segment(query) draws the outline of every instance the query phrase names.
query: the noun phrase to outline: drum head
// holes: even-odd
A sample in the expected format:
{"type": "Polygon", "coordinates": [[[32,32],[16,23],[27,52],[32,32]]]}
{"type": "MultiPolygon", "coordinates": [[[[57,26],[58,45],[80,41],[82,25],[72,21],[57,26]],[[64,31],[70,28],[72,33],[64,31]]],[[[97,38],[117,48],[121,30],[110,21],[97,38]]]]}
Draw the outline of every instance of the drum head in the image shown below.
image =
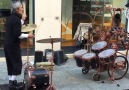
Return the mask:
{"type": "Polygon", "coordinates": [[[87,60],[94,58],[96,55],[95,53],[87,53],[83,55],[82,58],[82,59],[87,60]]]}
{"type": "Polygon", "coordinates": [[[96,43],[92,46],[92,50],[98,50],[102,49],[107,46],[107,42],[105,41],[101,41],[96,43]]]}
{"type": "Polygon", "coordinates": [[[101,58],[106,58],[111,56],[115,54],[115,50],[113,49],[109,49],[105,50],[99,53],[98,56],[101,58]]]}
{"type": "Polygon", "coordinates": [[[79,50],[75,52],[74,51],[74,56],[81,56],[89,51],[86,51],[88,50],[82,49],[80,50],[79,50]]]}

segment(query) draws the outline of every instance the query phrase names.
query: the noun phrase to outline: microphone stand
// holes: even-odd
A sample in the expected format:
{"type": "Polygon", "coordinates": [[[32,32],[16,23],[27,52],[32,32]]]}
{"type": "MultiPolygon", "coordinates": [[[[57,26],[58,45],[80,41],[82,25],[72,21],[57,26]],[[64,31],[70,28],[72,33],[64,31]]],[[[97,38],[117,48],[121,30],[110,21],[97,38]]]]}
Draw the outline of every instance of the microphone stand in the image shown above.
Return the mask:
{"type": "Polygon", "coordinates": [[[92,28],[89,28],[88,31],[88,37],[87,44],[87,48],[88,52],[92,52],[91,51],[90,47],[92,46],[91,40],[92,28]],[[89,44],[89,48],[88,46],[89,44]]]}

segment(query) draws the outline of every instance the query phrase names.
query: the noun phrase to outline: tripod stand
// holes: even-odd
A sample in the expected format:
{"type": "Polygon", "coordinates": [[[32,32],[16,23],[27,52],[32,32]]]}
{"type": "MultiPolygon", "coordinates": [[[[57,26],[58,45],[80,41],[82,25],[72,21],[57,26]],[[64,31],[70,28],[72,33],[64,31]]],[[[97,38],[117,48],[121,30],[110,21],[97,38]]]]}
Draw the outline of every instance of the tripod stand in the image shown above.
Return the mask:
{"type": "Polygon", "coordinates": [[[27,67],[29,66],[33,66],[32,65],[29,60],[29,49],[30,51],[29,46],[29,39],[27,37],[27,60],[23,65],[24,67],[27,63],[27,67]]]}

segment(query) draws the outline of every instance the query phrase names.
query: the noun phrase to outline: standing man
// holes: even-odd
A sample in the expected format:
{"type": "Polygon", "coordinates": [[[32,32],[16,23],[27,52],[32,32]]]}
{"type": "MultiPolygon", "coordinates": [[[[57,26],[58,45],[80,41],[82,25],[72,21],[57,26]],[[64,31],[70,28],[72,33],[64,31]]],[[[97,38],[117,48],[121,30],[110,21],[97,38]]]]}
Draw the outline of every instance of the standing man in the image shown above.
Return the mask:
{"type": "Polygon", "coordinates": [[[128,2],[125,6],[126,8],[124,12],[125,15],[128,21],[127,27],[127,31],[129,34],[129,4],[128,2]]]}
{"type": "Polygon", "coordinates": [[[21,32],[22,25],[25,19],[25,15],[23,13],[23,7],[20,1],[16,1],[12,3],[12,12],[11,17],[10,15],[7,19],[6,25],[6,29],[4,41],[4,49],[6,61],[8,74],[9,78],[9,88],[16,88],[18,87],[17,83],[16,76],[21,74],[22,68],[21,50],[20,45],[20,39],[25,38],[34,38],[34,35],[32,34],[25,34],[21,32]]]}

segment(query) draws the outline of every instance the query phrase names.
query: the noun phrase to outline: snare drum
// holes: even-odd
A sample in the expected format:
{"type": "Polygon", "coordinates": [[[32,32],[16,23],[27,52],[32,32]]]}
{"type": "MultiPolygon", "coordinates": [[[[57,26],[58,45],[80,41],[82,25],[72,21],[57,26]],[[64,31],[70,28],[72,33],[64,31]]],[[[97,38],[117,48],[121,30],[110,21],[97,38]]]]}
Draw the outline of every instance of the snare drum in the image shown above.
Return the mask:
{"type": "Polygon", "coordinates": [[[39,88],[40,88],[40,89],[49,85],[49,74],[47,70],[43,68],[35,68],[31,66],[27,67],[26,66],[24,73],[25,88],[28,90],[30,90],[34,88],[37,88],[35,89],[39,88]]]}
{"type": "Polygon", "coordinates": [[[78,67],[82,67],[82,56],[88,52],[88,51],[84,49],[80,49],[82,50],[79,50],[75,52],[74,53],[74,58],[76,61],[76,63],[78,67]]]}
{"type": "Polygon", "coordinates": [[[95,53],[99,53],[104,50],[106,49],[107,43],[106,41],[101,41],[96,43],[92,46],[91,50],[95,53]]]}
{"type": "Polygon", "coordinates": [[[87,53],[83,55],[82,58],[83,64],[85,68],[89,68],[91,65],[92,68],[96,68],[96,54],[94,53],[87,53]]]}
{"type": "Polygon", "coordinates": [[[112,61],[112,63],[115,59],[115,54],[116,56],[115,51],[114,49],[108,49],[106,50],[105,50],[99,53],[98,55],[100,59],[100,62],[108,62],[112,61]]]}

